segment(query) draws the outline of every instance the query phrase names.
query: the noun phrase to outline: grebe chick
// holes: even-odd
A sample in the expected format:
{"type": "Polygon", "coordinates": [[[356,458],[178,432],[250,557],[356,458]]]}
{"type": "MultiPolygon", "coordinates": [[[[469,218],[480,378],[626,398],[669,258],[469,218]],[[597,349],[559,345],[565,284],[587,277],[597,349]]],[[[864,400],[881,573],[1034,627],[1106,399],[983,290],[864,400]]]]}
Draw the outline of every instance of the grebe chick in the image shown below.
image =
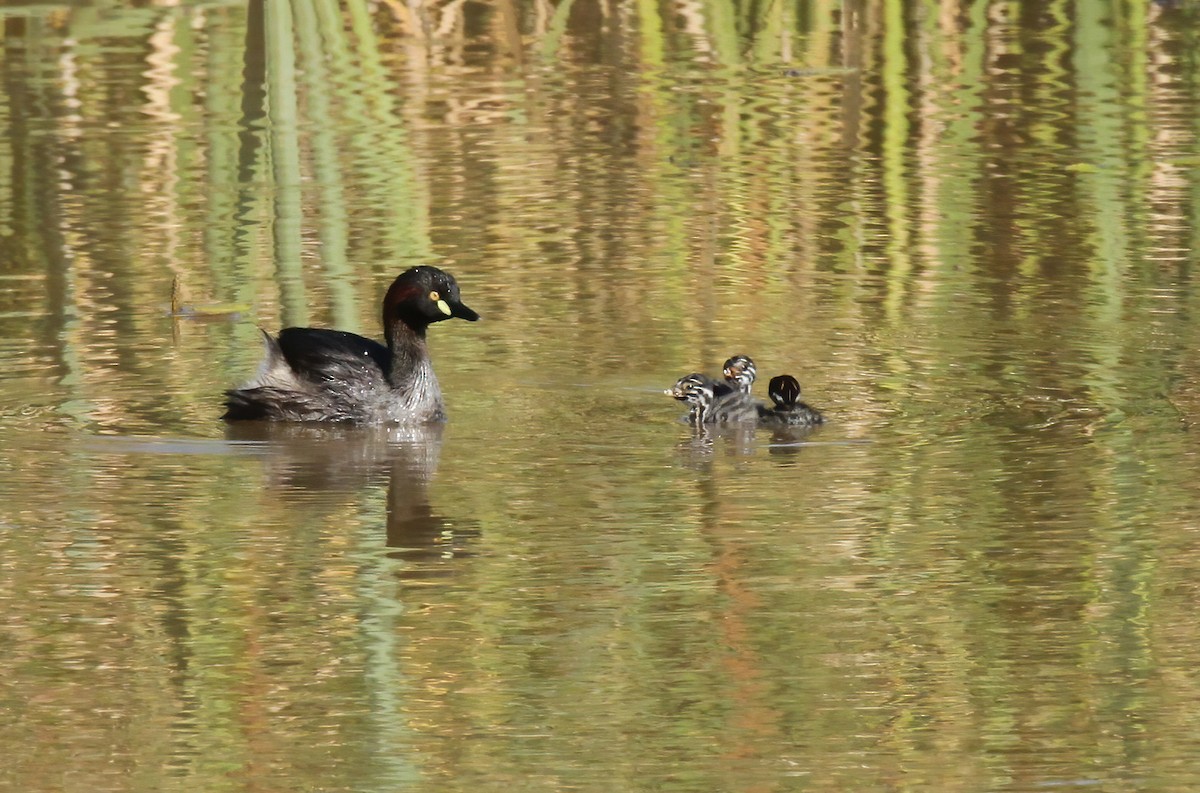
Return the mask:
{"type": "Polygon", "coordinates": [[[768,392],[775,408],[762,408],[759,419],[761,424],[768,426],[813,426],[823,423],[823,417],[818,410],[799,400],[802,388],[795,377],[786,374],[774,377],[769,381],[768,392]]]}
{"type": "Polygon", "coordinates": [[[739,354],[731,357],[725,361],[722,369],[726,384],[731,390],[749,394],[756,377],[756,368],[752,359],[748,356],[739,354]]]}
{"type": "Polygon", "coordinates": [[[719,384],[702,373],[692,373],[679,379],[674,386],[664,392],[678,400],[689,404],[689,411],[685,418],[690,424],[720,424],[756,421],[760,411],[765,409],[746,394],[739,392],[731,392],[718,396],[716,390],[719,384]]]}

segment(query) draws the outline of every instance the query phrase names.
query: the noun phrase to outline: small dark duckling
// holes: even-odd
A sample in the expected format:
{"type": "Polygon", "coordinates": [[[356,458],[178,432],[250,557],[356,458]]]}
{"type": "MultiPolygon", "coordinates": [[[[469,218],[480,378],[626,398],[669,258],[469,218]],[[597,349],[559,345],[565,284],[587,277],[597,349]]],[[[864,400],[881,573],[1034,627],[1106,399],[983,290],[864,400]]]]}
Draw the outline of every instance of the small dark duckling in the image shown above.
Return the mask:
{"type": "Polygon", "coordinates": [[[739,391],[730,392],[720,395],[716,393],[718,384],[703,373],[692,373],[679,379],[674,386],[663,392],[676,399],[688,403],[690,408],[685,420],[694,425],[736,423],[756,421],[761,410],[766,409],[746,394],[739,391]]]}
{"type": "Polygon", "coordinates": [[[385,344],[345,331],[309,328],[285,328],[275,338],[264,332],[266,356],[255,378],[239,388],[227,391],[225,421],[249,420],[418,424],[445,421],[444,404],[425,341],[428,325],[454,317],[474,322],[480,316],[461,302],[459,288],[453,276],[433,266],[411,267],[395,279],[381,304],[385,344]]]}
{"type": "Polygon", "coordinates": [[[701,373],[693,373],[680,378],[671,388],[665,390],[663,393],[689,405],[689,410],[684,419],[689,423],[698,425],[705,422],[715,397],[714,392],[715,384],[711,379],[701,373]]]}
{"type": "MultiPolygon", "coordinates": [[[[731,357],[723,364],[722,372],[725,379],[725,385],[729,391],[737,391],[749,395],[756,377],[756,367],[752,359],[748,356],[739,354],[731,357]]],[[[718,396],[722,395],[722,390],[718,388],[718,396]]]]}
{"type": "Polygon", "coordinates": [[[823,417],[818,410],[799,400],[802,388],[795,377],[786,374],[774,377],[769,381],[768,392],[775,408],[761,407],[759,422],[765,426],[814,426],[823,423],[823,417]]]}

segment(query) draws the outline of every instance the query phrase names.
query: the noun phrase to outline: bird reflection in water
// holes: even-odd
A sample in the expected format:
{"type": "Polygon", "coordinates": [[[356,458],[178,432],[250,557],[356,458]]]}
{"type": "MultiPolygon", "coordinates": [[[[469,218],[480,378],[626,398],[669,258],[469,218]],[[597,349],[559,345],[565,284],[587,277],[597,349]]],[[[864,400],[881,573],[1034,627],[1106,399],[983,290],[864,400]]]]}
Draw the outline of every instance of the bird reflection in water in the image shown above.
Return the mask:
{"type": "Polygon", "coordinates": [[[677,452],[682,463],[689,467],[704,468],[713,458],[718,448],[728,457],[752,457],[758,455],[763,449],[779,463],[788,465],[796,463],[804,448],[811,444],[820,427],[806,426],[775,426],[767,436],[760,427],[748,423],[718,425],[706,424],[691,425],[689,434],[677,444],[677,452]]]}
{"type": "Polygon", "coordinates": [[[227,425],[226,439],[248,445],[260,455],[265,465],[269,488],[319,493],[356,492],[387,483],[386,547],[393,549],[387,556],[413,563],[402,575],[406,579],[438,578],[453,573],[447,561],[470,556],[469,543],[480,534],[476,526],[448,520],[436,512],[427,491],[438,466],[444,425],[396,426],[360,426],[274,422],[240,422],[227,425]]]}

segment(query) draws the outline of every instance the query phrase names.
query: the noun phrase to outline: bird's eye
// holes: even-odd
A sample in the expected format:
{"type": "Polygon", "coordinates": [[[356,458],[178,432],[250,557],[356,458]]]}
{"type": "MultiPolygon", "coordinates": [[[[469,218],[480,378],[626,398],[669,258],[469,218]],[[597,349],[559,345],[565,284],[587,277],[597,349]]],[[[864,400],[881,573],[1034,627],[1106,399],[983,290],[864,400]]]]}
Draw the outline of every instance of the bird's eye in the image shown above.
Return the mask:
{"type": "Polygon", "coordinates": [[[429,299],[434,302],[440,301],[440,296],[439,292],[435,291],[431,291],[429,295],[429,299]]]}

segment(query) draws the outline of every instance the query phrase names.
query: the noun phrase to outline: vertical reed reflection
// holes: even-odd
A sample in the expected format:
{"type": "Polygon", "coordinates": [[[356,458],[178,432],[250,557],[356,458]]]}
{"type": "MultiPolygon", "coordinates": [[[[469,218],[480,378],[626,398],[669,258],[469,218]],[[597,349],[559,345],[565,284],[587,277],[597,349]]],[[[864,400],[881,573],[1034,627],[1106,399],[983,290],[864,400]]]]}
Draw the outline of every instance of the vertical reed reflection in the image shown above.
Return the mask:
{"type": "Polygon", "coordinates": [[[66,765],[84,779],[159,786],[381,789],[391,781],[480,789],[519,780],[549,789],[777,787],[791,773],[838,789],[1099,786],[1193,789],[1196,646],[1195,440],[1185,430],[1200,421],[1200,297],[1194,274],[1200,229],[1200,87],[1194,3],[833,2],[370,2],[7,6],[0,53],[0,428],[13,447],[0,484],[6,690],[18,705],[0,730],[13,789],[61,788],[66,765]],[[445,257],[487,319],[477,336],[446,334],[432,341],[464,450],[444,454],[441,440],[285,430],[246,443],[254,459],[97,462],[79,450],[79,435],[220,436],[218,393],[252,367],[260,352],[255,322],[375,329],[380,288],[406,264],[445,257]],[[674,410],[641,399],[641,388],[743,349],[797,373],[833,419],[824,433],[874,440],[860,456],[701,439],[672,451],[674,410]],[[216,301],[253,305],[245,321],[193,322],[174,341],[162,310],[173,274],[216,301]]]}
{"type": "MultiPolygon", "coordinates": [[[[251,247],[247,238],[256,200],[256,186],[262,166],[259,153],[262,148],[266,110],[267,84],[266,59],[265,0],[248,0],[246,13],[244,43],[242,54],[242,79],[240,87],[240,117],[238,121],[237,178],[238,195],[234,217],[238,221],[233,228],[234,242],[231,250],[242,257],[249,255],[251,247]]],[[[216,257],[224,252],[219,240],[210,240],[207,251],[216,257]]],[[[213,174],[214,178],[221,179],[221,174],[213,174]]],[[[218,148],[214,141],[212,148],[218,148]]]]}
{"type": "Polygon", "coordinates": [[[301,168],[299,146],[300,139],[296,74],[295,28],[290,2],[270,2],[264,12],[270,152],[273,171],[272,222],[276,279],[281,291],[282,322],[286,326],[303,326],[308,324],[307,298],[304,288],[301,240],[301,168]]]}

